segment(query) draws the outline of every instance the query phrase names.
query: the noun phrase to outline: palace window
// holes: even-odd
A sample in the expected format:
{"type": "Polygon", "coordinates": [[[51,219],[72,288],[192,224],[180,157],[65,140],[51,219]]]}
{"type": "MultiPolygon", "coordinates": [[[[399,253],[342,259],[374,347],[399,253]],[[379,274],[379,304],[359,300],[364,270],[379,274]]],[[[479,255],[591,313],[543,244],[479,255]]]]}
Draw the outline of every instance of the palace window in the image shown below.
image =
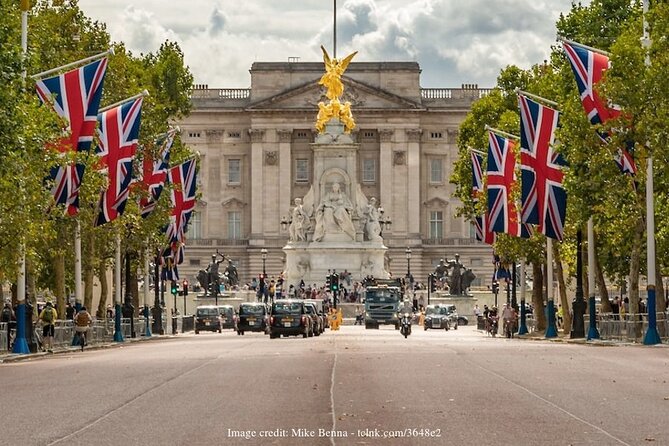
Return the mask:
{"type": "Polygon", "coordinates": [[[228,184],[241,184],[241,159],[228,159],[228,184]]]}
{"type": "Polygon", "coordinates": [[[237,139],[241,138],[241,132],[239,131],[231,131],[229,132],[228,133],[228,137],[231,138],[235,138],[237,139]]]}
{"type": "Polygon", "coordinates": [[[376,183],[376,159],[363,159],[362,164],[362,183],[376,183]]]}
{"type": "Polygon", "coordinates": [[[228,212],[228,239],[241,239],[241,213],[236,211],[228,212]]]}
{"type": "Polygon", "coordinates": [[[443,133],[441,132],[430,132],[430,138],[433,139],[443,139],[443,133]]]}
{"type": "Polygon", "coordinates": [[[430,161],[430,183],[435,184],[439,184],[443,183],[443,164],[441,158],[431,158],[430,161]]]}
{"type": "Polygon", "coordinates": [[[309,159],[296,159],[295,168],[295,181],[299,183],[305,183],[309,181],[309,159]]]}
{"type": "Polygon", "coordinates": [[[443,239],[443,211],[430,211],[429,230],[429,239],[443,239]]]}
{"type": "Polygon", "coordinates": [[[202,239],[202,221],[200,212],[193,211],[192,215],[190,219],[186,233],[187,239],[202,239]]]}

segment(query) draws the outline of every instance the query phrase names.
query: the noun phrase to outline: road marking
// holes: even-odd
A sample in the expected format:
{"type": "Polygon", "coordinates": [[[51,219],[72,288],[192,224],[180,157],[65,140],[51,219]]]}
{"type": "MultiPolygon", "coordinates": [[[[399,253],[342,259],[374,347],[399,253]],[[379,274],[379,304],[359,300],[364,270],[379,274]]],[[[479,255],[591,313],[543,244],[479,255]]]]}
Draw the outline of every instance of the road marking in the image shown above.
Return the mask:
{"type": "MultiPolygon", "coordinates": [[[[113,414],[127,407],[144,396],[148,395],[180,378],[188,375],[228,355],[231,350],[227,350],[226,352],[192,369],[188,370],[149,389],[145,392],[138,395],[115,409],[114,409],[103,415],[77,430],[67,435],[48,444],[47,446],[58,444],[69,439],[108,418],[113,414]]],[[[243,347],[252,343],[252,341],[250,341],[239,347],[243,347]]]]}
{"type": "MultiPolygon", "coordinates": [[[[331,431],[335,433],[336,427],[336,417],[334,399],[335,372],[336,371],[337,359],[336,336],[332,336],[333,344],[334,358],[331,376],[330,399],[331,404],[332,422],[332,427],[331,431]]],[[[333,446],[335,446],[335,441],[334,436],[330,436],[330,441],[333,446]]]]}
{"type": "MultiPolygon", "coordinates": [[[[581,418],[556,404],[542,397],[531,390],[515,382],[492,370],[486,368],[468,359],[464,358],[463,359],[471,364],[496,377],[521,389],[527,393],[554,408],[564,413],[570,417],[598,431],[625,446],[632,446],[621,439],[616,437],[603,429],[581,418]]],[[[460,354],[457,350],[456,354],[460,354]]]]}

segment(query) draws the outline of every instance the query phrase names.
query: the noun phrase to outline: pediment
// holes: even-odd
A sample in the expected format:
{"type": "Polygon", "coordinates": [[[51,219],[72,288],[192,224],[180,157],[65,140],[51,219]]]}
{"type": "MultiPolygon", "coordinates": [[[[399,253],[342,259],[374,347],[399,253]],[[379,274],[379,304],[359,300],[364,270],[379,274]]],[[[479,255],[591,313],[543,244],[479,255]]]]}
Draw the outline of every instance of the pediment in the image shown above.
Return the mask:
{"type": "MultiPolygon", "coordinates": [[[[422,109],[424,107],[419,103],[402,97],[389,92],[343,76],[342,80],[345,87],[342,102],[351,102],[353,110],[375,109],[392,110],[422,109]]],[[[319,101],[327,102],[324,88],[318,84],[318,78],[297,87],[290,89],[278,94],[251,104],[246,110],[250,111],[273,110],[301,110],[310,109],[317,110],[319,101]]]]}
{"type": "Polygon", "coordinates": [[[443,207],[447,206],[448,202],[445,200],[439,197],[434,197],[430,199],[425,201],[424,204],[425,206],[436,207],[443,207]]]}
{"type": "Polygon", "coordinates": [[[221,205],[224,207],[244,207],[245,203],[237,198],[236,197],[232,197],[223,201],[222,201],[221,205]]]}

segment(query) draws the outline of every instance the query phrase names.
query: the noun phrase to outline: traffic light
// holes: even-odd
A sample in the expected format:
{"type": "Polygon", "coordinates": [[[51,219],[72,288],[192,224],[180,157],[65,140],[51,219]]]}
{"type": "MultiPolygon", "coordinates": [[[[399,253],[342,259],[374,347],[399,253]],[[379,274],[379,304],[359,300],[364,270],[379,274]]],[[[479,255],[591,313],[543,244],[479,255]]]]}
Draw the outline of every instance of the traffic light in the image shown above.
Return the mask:
{"type": "Polygon", "coordinates": [[[331,281],[332,287],[332,291],[334,292],[338,291],[339,287],[339,275],[337,274],[333,274],[332,277],[331,281]]]}
{"type": "Polygon", "coordinates": [[[172,282],[171,280],[171,292],[175,297],[178,293],[178,287],[177,282],[173,280],[172,282]]]}
{"type": "Polygon", "coordinates": [[[436,292],[436,278],[434,274],[429,274],[428,279],[428,285],[432,293],[436,292]]]}
{"type": "Polygon", "coordinates": [[[332,275],[327,275],[326,278],[326,289],[331,291],[332,289],[332,282],[331,284],[332,275]]]}
{"type": "Polygon", "coordinates": [[[495,281],[493,281],[492,286],[492,291],[494,295],[498,294],[499,290],[499,282],[495,281]]]}
{"type": "Polygon", "coordinates": [[[184,279],[182,285],[182,290],[183,296],[187,296],[188,294],[188,281],[184,279]]]}

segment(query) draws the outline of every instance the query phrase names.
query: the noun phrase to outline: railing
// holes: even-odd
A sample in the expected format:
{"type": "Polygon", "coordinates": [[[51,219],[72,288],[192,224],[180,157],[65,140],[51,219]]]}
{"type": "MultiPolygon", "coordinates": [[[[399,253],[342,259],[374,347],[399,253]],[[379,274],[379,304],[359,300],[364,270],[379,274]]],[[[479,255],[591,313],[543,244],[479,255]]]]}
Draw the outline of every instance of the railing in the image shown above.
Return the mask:
{"type": "MultiPolygon", "coordinates": [[[[88,342],[93,343],[112,342],[114,333],[114,319],[96,319],[93,322],[88,333],[88,342]]],[[[54,340],[53,347],[65,347],[70,346],[74,335],[74,322],[70,320],[55,320],[54,340]]],[[[144,336],[146,327],[146,321],[144,317],[139,317],[134,319],[134,329],[136,337],[144,336]]],[[[7,352],[7,323],[0,323],[0,352],[7,352]]],[[[130,318],[123,318],[121,321],[121,328],[124,338],[129,338],[132,336],[130,318]]],[[[163,315],[162,322],[164,333],[167,327],[167,318],[163,315]]],[[[153,319],[149,319],[150,324],[153,319]]],[[[37,330],[41,330],[40,326],[37,330]]]]}
{"type": "Polygon", "coordinates": [[[464,84],[462,88],[421,88],[421,98],[427,100],[447,100],[467,98],[472,99],[479,99],[489,94],[494,89],[490,88],[480,88],[474,84],[464,84]]]}
{"type": "Polygon", "coordinates": [[[439,245],[454,246],[452,245],[461,246],[467,246],[477,244],[481,244],[483,243],[471,238],[429,238],[425,239],[422,239],[422,245],[439,245]]]}
{"type": "Polygon", "coordinates": [[[249,243],[248,239],[217,239],[204,238],[200,239],[189,239],[188,242],[189,246],[247,246],[249,243]]]}
{"type": "Polygon", "coordinates": [[[210,89],[205,85],[198,85],[191,93],[191,99],[210,99],[233,100],[245,100],[250,98],[251,93],[251,89],[210,89]]]}
{"type": "MultiPolygon", "coordinates": [[[[648,328],[648,314],[646,313],[620,315],[616,313],[600,313],[597,317],[597,326],[601,340],[608,340],[632,342],[641,342],[648,328]]],[[[666,342],[669,338],[669,319],[666,313],[656,313],[657,326],[658,332],[662,340],[666,342]]],[[[585,329],[588,330],[589,324],[589,316],[585,315],[585,329]]]]}

